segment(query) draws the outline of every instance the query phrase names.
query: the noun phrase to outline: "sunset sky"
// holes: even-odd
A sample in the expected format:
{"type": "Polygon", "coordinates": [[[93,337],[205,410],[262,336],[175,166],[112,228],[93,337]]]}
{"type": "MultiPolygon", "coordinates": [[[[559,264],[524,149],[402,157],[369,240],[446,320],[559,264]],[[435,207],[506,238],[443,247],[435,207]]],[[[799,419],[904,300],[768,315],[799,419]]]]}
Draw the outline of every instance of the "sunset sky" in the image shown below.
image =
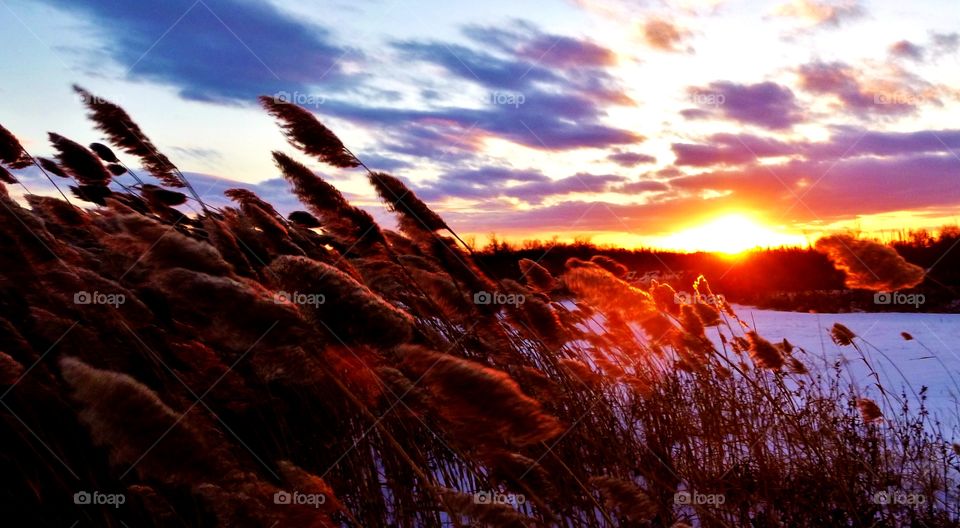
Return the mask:
{"type": "MultiPolygon", "coordinates": [[[[314,111],[366,164],[403,178],[459,231],[482,238],[492,232],[513,239],[587,236],[600,243],[710,249],[718,236],[734,231],[759,244],[799,243],[824,232],[854,227],[867,231],[956,224],[960,197],[960,11],[955,0],[786,0],[782,1],[610,0],[560,0],[471,2],[388,0],[167,0],[151,2],[112,0],[0,0],[0,57],[2,64],[0,122],[19,136],[33,155],[49,155],[48,129],[84,143],[99,140],[70,84],[76,83],[123,106],[157,144],[214,204],[225,187],[245,186],[286,211],[299,208],[270,160],[271,149],[296,154],[254,99],[261,94],[286,97],[314,111]]],[[[311,166],[379,218],[387,218],[361,173],[311,166]]],[[[27,186],[48,192],[34,173],[24,171],[27,186]]]]}

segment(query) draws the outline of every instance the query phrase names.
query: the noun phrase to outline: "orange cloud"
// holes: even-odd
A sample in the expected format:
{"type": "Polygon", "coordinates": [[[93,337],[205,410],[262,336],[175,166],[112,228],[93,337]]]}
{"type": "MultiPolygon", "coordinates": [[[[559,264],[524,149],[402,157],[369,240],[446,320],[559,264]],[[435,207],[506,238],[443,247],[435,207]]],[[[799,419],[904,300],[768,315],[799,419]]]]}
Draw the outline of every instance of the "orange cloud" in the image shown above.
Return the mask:
{"type": "Polygon", "coordinates": [[[681,45],[685,39],[691,36],[689,32],[670,21],[656,17],[651,17],[644,22],[641,30],[644,41],[651,47],[663,51],[676,52],[683,51],[681,45]]]}
{"type": "Polygon", "coordinates": [[[774,11],[775,16],[804,20],[815,26],[836,26],[849,19],[856,18],[864,14],[864,10],[858,0],[836,0],[832,1],[812,0],[794,0],[777,7],[774,11]]]}

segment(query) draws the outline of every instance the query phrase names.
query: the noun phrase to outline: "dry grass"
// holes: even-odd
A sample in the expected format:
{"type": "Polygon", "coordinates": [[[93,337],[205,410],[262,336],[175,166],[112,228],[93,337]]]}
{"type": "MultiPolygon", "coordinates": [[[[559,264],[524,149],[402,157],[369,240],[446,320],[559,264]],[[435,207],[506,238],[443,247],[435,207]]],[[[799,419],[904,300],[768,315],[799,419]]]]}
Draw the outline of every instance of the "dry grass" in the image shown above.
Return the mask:
{"type": "MultiPolygon", "coordinates": [[[[28,209],[1,192],[0,387],[5,391],[0,426],[4,513],[25,525],[82,526],[562,526],[566,527],[645,526],[957,526],[960,447],[945,438],[916,397],[847,385],[842,366],[818,371],[813,353],[759,335],[725,304],[680,303],[667,283],[641,287],[624,281],[627,269],[613,259],[571,260],[556,278],[534,261],[519,261],[515,280],[490,278],[454,240],[440,233],[450,228],[397,178],[368,172],[386,206],[400,216],[403,234],[384,229],[289,154],[273,157],[307,209],[285,219],[250,191],[230,191],[239,206],[189,217],[172,208],[186,200],[182,194],[149,183],[107,195],[77,194],[101,206],[78,210],[57,199],[27,196],[28,209]],[[74,505],[74,492],[123,493],[127,500],[120,508],[74,505]],[[471,302],[481,290],[526,301],[506,306],[471,302]],[[84,292],[124,296],[117,305],[73,302],[84,292]],[[275,493],[295,493],[324,500],[314,505],[276,503],[275,493]]],[[[296,147],[338,167],[360,167],[359,160],[307,111],[261,98],[296,147]]],[[[133,144],[147,137],[118,106],[97,106],[92,115],[117,150],[136,157],[168,187],[184,184],[172,163],[133,144]]],[[[80,186],[103,188],[111,175],[84,146],[56,136],[60,164],[39,160],[55,175],[72,177],[80,186]]],[[[11,133],[1,130],[0,159],[12,172],[31,163],[11,133]]],[[[830,337],[864,356],[862,339],[837,324],[830,337]]],[[[710,298],[709,284],[698,280],[694,289],[710,298]]],[[[110,164],[115,155],[98,147],[94,152],[110,164]]]]}

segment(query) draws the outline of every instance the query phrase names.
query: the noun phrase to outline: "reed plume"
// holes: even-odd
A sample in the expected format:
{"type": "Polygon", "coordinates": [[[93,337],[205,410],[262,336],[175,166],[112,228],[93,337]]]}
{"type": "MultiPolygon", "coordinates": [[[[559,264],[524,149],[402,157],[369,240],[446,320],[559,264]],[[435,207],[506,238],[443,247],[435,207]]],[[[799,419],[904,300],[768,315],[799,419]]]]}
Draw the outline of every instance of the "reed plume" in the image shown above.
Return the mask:
{"type": "Polygon", "coordinates": [[[305,166],[280,152],[274,151],[273,156],[284,177],[293,187],[294,194],[314,213],[323,219],[324,229],[341,238],[346,244],[353,245],[363,242],[368,243],[386,243],[383,233],[369,213],[349,204],[338,190],[318,176],[305,166]]]}
{"type": "Polygon", "coordinates": [[[140,256],[139,265],[161,269],[179,267],[216,275],[230,276],[232,269],[215,248],[143,215],[135,214],[122,214],[116,216],[116,220],[126,234],[139,241],[143,250],[134,257],[140,256]]]}
{"type": "Polygon", "coordinates": [[[846,276],[846,285],[850,288],[861,288],[875,290],[895,290],[909,288],[920,284],[925,276],[925,270],[919,266],[907,262],[894,248],[874,241],[859,239],[849,235],[834,235],[818,239],[815,246],[817,250],[825,253],[846,276]]]}
{"type": "MultiPolygon", "coordinates": [[[[74,89],[81,97],[90,112],[88,116],[95,124],[97,129],[104,133],[111,142],[127,153],[139,158],[143,167],[167,186],[177,188],[184,187],[187,183],[173,163],[163,154],[158,149],[126,112],[120,106],[94,95],[75,84],[74,89]]],[[[105,161],[114,163],[118,161],[113,152],[96,147],[106,156],[105,161]]]]}
{"type": "Polygon", "coordinates": [[[595,390],[601,388],[604,382],[604,377],[592,370],[589,366],[582,362],[574,359],[566,358],[560,358],[559,363],[568,375],[582,384],[587,387],[595,390]]]}
{"type": "Polygon", "coordinates": [[[388,205],[388,209],[408,218],[407,220],[416,224],[421,228],[431,232],[450,228],[443,220],[421,200],[399,179],[383,172],[368,172],[368,179],[381,199],[388,205]]]}
{"type": "Polygon", "coordinates": [[[495,504],[478,501],[476,495],[465,494],[451,489],[442,489],[441,494],[445,505],[451,515],[468,518],[474,521],[470,526],[482,526],[492,528],[528,528],[527,518],[508,505],[499,503],[495,504]]]}
{"type": "Polygon", "coordinates": [[[600,254],[591,256],[590,261],[606,270],[618,278],[622,279],[625,278],[629,271],[627,267],[614,259],[605,255],[598,255],[600,254]]]}
{"type": "Polygon", "coordinates": [[[787,361],[788,368],[792,373],[800,375],[804,375],[809,374],[808,368],[799,359],[794,357],[790,357],[787,361]]]}
{"type": "Polygon", "coordinates": [[[548,270],[533,260],[523,258],[518,261],[518,265],[520,269],[522,276],[529,287],[542,292],[548,292],[557,287],[558,282],[548,270]]]}
{"type": "Polygon", "coordinates": [[[52,160],[45,158],[39,157],[37,160],[39,164],[43,169],[52,174],[61,178],[69,178],[69,175],[65,172],[62,169],[57,163],[52,160]]]}
{"type": "Polygon", "coordinates": [[[112,178],[110,174],[95,155],[81,145],[55,133],[49,133],[49,138],[52,144],[57,151],[57,158],[61,167],[71,176],[77,180],[81,185],[93,187],[106,187],[110,182],[112,178]]]}
{"type": "Polygon", "coordinates": [[[626,319],[641,322],[654,315],[657,311],[652,298],[647,292],[634,287],[620,279],[605,269],[596,264],[573,260],[567,263],[568,269],[561,278],[568,289],[591,304],[607,310],[621,313],[626,319]]]}
{"type": "Polygon", "coordinates": [[[857,337],[855,333],[847,327],[839,323],[835,323],[830,330],[830,335],[835,344],[842,346],[848,346],[853,344],[853,339],[857,337]]]}
{"type": "Polygon", "coordinates": [[[18,180],[4,167],[0,165],[0,181],[9,184],[17,184],[18,180]]]}
{"type": "Polygon", "coordinates": [[[105,162],[114,164],[119,163],[119,160],[110,148],[100,143],[94,142],[89,145],[90,150],[94,152],[99,158],[105,162]]]}
{"type": "Polygon", "coordinates": [[[785,360],[781,352],[778,348],[755,332],[751,331],[747,333],[747,338],[749,342],[749,353],[754,362],[762,368],[773,370],[779,370],[784,364],[785,360]]]}
{"type": "Polygon", "coordinates": [[[107,164],[106,168],[114,177],[118,177],[124,175],[129,171],[126,168],[118,164],[107,164]]]}
{"type": "Polygon", "coordinates": [[[277,463],[284,480],[290,488],[304,494],[321,495],[324,499],[320,509],[329,516],[337,511],[348,512],[346,508],[337,498],[332,487],[323,479],[297,466],[289,461],[284,460],[277,463]]]}
{"type": "Polygon", "coordinates": [[[349,343],[359,342],[383,346],[395,345],[408,341],[412,335],[413,321],[409,315],[389,303],[352,277],[333,266],[304,257],[284,255],[276,258],[269,266],[272,275],[279,284],[277,286],[289,292],[299,292],[305,294],[322,295],[323,302],[318,302],[302,308],[312,315],[318,329],[323,333],[332,332],[336,337],[349,343]]]}
{"type": "Polygon", "coordinates": [[[4,352],[0,351],[0,386],[10,386],[16,383],[21,377],[24,372],[24,366],[12,357],[4,352]]]}
{"type": "Polygon", "coordinates": [[[73,390],[72,398],[81,406],[80,419],[88,428],[95,443],[109,448],[114,464],[132,464],[142,474],[168,481],[190,482],[216,475],[218,461],[207,448],[204,439],[184,421],[182,416],[163,403],[154,391],[125,374],[94,368],[75,358],[65,357],[59,362],[63,378],[73,390]]]}
{"type": "Polygon", "coordinates": [[[152,184],[143,184],[140,188],[143,197],[147,200],[164,206],[171,207],[182,205],[187,201],[187,197],[182,193],[176,191],[172,191],[152,184]]]}
{"type": "Polygon", "coordinates": [[[0,163],[1,163],[12,169],[23,169],[33,164],[33,161],[15,135],[0,124],[0,163]]]}
{"type": "Polygon", "coordinates": [[[308,111],[296,105],[278,100],[269,96],[260,96],[259,100],[264,109],[275,118],[285,134],[290,144],[307,154],[316,157],[321,161],[335,167],[342,168],[352,168],[360,166],[360,162],[353,156],[336,135],[319,121],[308,111]]]}
{"type": "Polygon", "coordinates": [[[557,419],[543,411],[540,403],[524,394],[514,380],[505,373],[476,363],[449,355],[433,352],[418,346],[403,346],[398,349],[404,369],[412,373],[429,390],[436,402],[436,410],[459,431],[461,438],[493,444],[505,441],[518,446],[530,445],[550,439],[560,433],[562,427],[557,419]]]}
{"type": "Polygon", "coordinates": [[[608,508],[618,511],[633,523],[647,523],[655,517],[658,511],[658,507],[645,492],[633,483],[611,477],[594,477],[589,480],[600,492],[608,508]]]}
{"type": "Polygon", "coordinates": [[[883,417],[883,413],[877,404],[872,400],[865,398],[860,398],[856,400],[857,408],[864,422],[869,423],[880,421],[883,417]]]}
{"type": "Polygon", "coordinates": [[[305,211],[293,211],[288,215],[287,219],[291,222],[301,227],[309,229],[319,228],[323,226],[320,221],[313,215],[305,211]]]}

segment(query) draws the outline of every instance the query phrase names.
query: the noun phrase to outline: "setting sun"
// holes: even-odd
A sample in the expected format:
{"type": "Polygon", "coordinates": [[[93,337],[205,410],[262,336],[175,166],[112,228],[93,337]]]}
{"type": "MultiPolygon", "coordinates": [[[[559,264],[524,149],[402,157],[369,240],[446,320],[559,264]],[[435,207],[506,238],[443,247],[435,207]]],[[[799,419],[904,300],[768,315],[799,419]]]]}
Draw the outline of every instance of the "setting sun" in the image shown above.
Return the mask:
{"type": "Polygon", "coordinates": [[[762,225],[755,220],[741,214],[732,214],[717,218],[704,224],[665,237],[657,245],[662,248],[683,251],[704,251],[731,254],[735,254],[758,247],[800,246],[807,245],[804,236],[781,232],[762,225]]]}

